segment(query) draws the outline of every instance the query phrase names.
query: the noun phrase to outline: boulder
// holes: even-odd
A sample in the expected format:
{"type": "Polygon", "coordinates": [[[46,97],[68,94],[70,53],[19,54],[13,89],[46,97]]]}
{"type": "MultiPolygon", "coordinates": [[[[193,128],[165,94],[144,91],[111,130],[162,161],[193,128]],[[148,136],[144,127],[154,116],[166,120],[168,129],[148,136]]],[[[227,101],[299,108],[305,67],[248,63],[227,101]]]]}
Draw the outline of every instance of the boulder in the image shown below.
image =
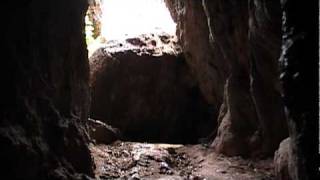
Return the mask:
{"type": "Polygon", "coordinates": [[[184,143],[196,143],[198,138],[206,137],[215,126],[214,116],[215,110],[205,99],[202,95],[198,83],[193,76],[191,70],[187,64],[175,37],[164,34],[150,34],[128,39],[121,41],[112,41],[96,51],[90,58],[90,71],[91,73],[90,84],[92,91],[91,117],[102,121],[117,128],[123,133],[124,139],[140,141],[184,143]]]}

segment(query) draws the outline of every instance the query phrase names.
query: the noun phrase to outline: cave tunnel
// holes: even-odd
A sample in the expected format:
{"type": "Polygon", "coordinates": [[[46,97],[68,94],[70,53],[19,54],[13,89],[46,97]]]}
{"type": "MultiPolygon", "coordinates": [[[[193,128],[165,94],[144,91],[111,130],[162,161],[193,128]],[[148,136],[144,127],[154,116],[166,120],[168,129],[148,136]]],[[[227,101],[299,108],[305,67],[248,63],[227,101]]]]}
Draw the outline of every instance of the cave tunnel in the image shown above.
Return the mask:
{"type": "Polygon", "coordinates": [[[229,0],[121,0],[22,0],[18,1],[4,1],[2,14],[3,48],[1,71],[2,88],[0,122],[1,167],[0,179],[184,179],[253,180],[257,179],[284,180],[308,180],[319,179],[319,95],[319,28],[319,1],[299,2],[294,0],[280,1],[254,0],[235,1],[229,0]]]}
{"type": "Polygon", "coordinates": [[[88,9],[86,19],[86,29],[90,69],[91,104],[90,119],[98,120],[118,129],[121,134],[123,140],[132,141],[167,143],[194,144],[207,137],[216,127],[215,119],[218,113],[213,104],[209,104],[202,94],[198,81],[194,78],[190,68],[187,63],[176,37],[176,26],[164,1],[160,0],[138,0],[134,1],[120,0],[107,0],[103,1],[92,1],[88,9]]]}

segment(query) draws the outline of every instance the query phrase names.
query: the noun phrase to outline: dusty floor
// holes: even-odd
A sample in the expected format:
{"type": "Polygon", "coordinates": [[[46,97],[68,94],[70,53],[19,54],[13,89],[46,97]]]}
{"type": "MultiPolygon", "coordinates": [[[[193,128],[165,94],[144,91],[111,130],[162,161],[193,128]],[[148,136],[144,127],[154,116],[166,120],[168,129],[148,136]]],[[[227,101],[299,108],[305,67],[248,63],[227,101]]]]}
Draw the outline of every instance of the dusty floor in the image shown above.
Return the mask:
{"type": "Polygon", "coordinates": [[[239,157],[226,157],[216,154],[209,149],[201,145],[191,145],[185,146],[181,145],[159,144],[154,144],[117,141],[110,145],[91,145],[90,148],[96,164],[96,179],[160,179],[177,180],[184,179],[205,180],[203,179],[212,180],[267,180],[274,179],[273,172],[272,159],[256,161],[250,160],[245,160],[239,157]]]}

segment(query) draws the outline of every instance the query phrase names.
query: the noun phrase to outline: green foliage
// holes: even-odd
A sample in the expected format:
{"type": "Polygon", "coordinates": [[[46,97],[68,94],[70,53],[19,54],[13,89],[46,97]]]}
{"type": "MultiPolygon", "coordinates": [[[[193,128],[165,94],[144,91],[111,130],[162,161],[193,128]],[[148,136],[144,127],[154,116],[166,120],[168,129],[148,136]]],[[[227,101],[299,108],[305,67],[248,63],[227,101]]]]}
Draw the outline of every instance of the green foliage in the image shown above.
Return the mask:
{"type": "Polygon", "coordinates": [[[95,40],[95,38],[93,36],[94,27],[92,22],[89,18],[88,12],[85,18],[85,28],[86,38],[86,42],[88,46],[94,42],[95,40]]]}

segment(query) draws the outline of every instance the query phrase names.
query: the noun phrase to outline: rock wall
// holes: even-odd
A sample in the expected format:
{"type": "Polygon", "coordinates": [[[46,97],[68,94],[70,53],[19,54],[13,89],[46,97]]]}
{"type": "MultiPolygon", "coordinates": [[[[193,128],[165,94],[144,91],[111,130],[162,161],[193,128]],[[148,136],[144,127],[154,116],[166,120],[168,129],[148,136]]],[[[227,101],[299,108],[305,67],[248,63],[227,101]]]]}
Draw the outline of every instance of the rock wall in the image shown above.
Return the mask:
{"type": "MultiPolygon", "coordinates": [[[[293,0],[282,1],[282,6],[284,10],[283,17],[283,31],[281,65],[281,79],[284,91],[283,95],[287,109],[290,139],[291,152],[288,152],[290,157],[288,165],[290,178],[296,180],[319,179],[319,151],[317,147],[319,147],[318,132],[319,134],[319,96],[318,98],[319,89],[318,85],[319,81],[319,41],[318,16],[319,1],[311,1],[307,3],[303,3],[293,0]],[[299,14],[296,12],[304,12],[299,14]]],[[[280,172],[280,176],[284,175],[280,172]]]]}
{"type": "Polygon", "coordinates": [[[274,157],[274,161],[275,173],[276,179],[281,180],[292,180],[292,179],[289,174],[289,161],[291,164],[292,160],[292,151],[291,142],[290,138],[287,138],[281,142],[278,149],[275,153],[274,157]]]}
{"type": "Polygon", "coordinates": [[[203,97],[199,89],[198,84],[192,76],[183,56],[179,51],[170,36],[160,35],[152,35],[128,39],[124,42],[118,42],[113,45],[111,41],[107,46],[96,51],[90,58],[92,97],[91,118],[98,119],[119,129],[125,139],[133,141],[163,142],[180,143],[197,143],[197,139],[207,137],[216,125],[212,118],[212,113],[216,113],[206,101],[203,97]]]}
{"type": "Polygon", "coordinates": [[[10,8],[10,13],[1,10],[2,23],[5,24],[2,35],[3,50],[0,75],[2,85],[0,123],[0,141],[1,147],[0,160],[2,165],[1,172],[1,177],[11,179],[70,179],[81,178],[81,173],[93,176],[92,160],[87,145],[87,138],[84,122],[88,117],[89,101],[89,91],[88,86],[89,70],[84,33],[84,17],[88,2],[84,0],[53,0],[43,1],[39,0],[25,1],[6,1],[2,3],[3,7],[10,8]]]}
{"type": "Polygon", "coordinates": [[[174,19],[177,23],[177,34],[182,45],[188,64],[193,71],[207,100],[221,110],[217,118],[220,125],[213,145],[217,151],[229,155],[272,155],[280,143],[287,135],[286,119],[280,97],[281,90],[278,78],[279,71],[277,62],[281,51],[281,17],[280,2],[259,0],[245,1],[208,0],[198,1],[191,0],[183,1],[172,1],[166,0],[167,5],[174,19]]]}
{"type": "Polygon", "coordinates": [[[216,47],[211,45],[215,39],[209,38],[209,33],[206,14],[200,1],[189,0],[185,1],[168,1],[166,3],[174,20],[177,24],[177,35],[188,63],[194,76],[195,76],[199,84],[201,91],[211,105],[212,104],[218,111],[223,99],[223,95],[224,83],[227,77],[227,73],[229,70],[229,65],[224,59],[222,52],[216,47]]]}
{"type": "Polygon", "coordinates": [[[250,69],[249,48],[248,29],[249,29],[247,21],[249,16],[247,7],[247,3],[243,1],[239,2],[207,1],[203,1],[203,5],[208,19],[208,27],[210,31],[210,35],[214,41],[212,42],[212,46],[219,49],[224,56],[224,61],[228,62],[230,66],[230,71],[225,86],[224,108],[221,112],[219,119],[220,126],[218,130],[217,136],[214,141],[213,145],[217,151],[229,155],[246,155],[252,153],[249,151],[256,151],[260,140],[259,132],[256,132],[258,127],[258,120],[254,104],[253,99],[250,93],[250,69]]]}

